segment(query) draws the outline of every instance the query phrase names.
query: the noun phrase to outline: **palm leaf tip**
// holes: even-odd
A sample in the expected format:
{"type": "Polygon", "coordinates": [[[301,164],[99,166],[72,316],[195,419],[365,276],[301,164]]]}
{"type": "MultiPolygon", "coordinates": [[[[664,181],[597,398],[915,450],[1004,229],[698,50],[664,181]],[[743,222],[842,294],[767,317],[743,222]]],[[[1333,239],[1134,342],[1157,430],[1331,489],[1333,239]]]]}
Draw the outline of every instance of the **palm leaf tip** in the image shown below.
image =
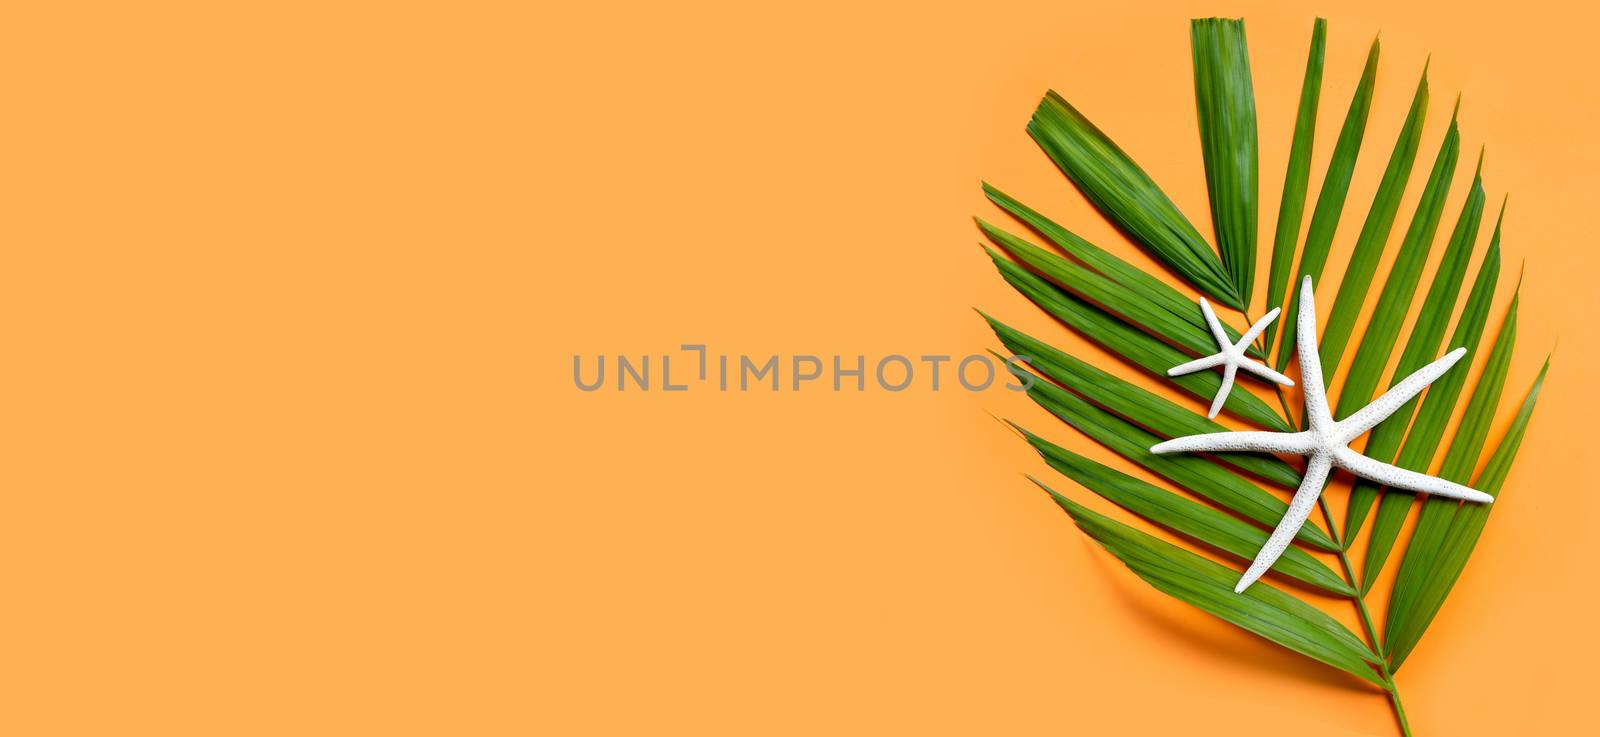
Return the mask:
{"type": "Polygon", "coordinates": [[[1191,36],[1196,104],[1213,224],[1221,261],[1239,295],[1248,303],[1254,284],[1258,206],[1258,146],[1255,102],[1243,20],[1211,18],[1191,21],[1191,36]]]}
{"type": "Polygon", "coordinates": [[[1320,340],[1320,352],[1324,366],[1331,376],[1337,369],[1368,292],[1397,215],[1418,151],[1429,98],[1429,87],[1425,67],[1394,149],[1346,267],[1333,307],[1320,340]]]}
{"type": "Polygon", "coordinates": [[[1028,126],[1028,132],[1058,167],[1102,214],[1131,236],[1134,241],[1190,283],[1230,307],[1242,310],[1243,302],[1216,255],[1194,227],[1165,194],[1130,157],[1053,89],[1041,100],[1028,126]]]}
{"type": "MultiPolygon", "coordinates": [[[[1094,281],[1103,283],[1103,289],[1117,289],[1136,298],[1126,304],[1137,307],[1156,307],[1190,323],[1192,327],[1179,333],[1187,333],[1191,338],[1206,338],[1207,324],[1195,307],[1192,298],[1163,281],[1086,240],[985,182],[983,189],[988,199],[1065,254],[1095,272],[1094,281]]],[[[1000,230],[976,217],[989,239],[1002,246],[1004,238],[997,239],[991,232],[1000,230]]],[[[1223,323],[1224,330],[1235,342],[1240,336],[1240,332],[1227,323],[1223,323]]],[[[1253,344],[1247,352],[1253,357],[1265,359],[1265,353],[1253,344]]],[[[1144,327],[1160,329],[1160,325],[1153,323],[1144,327]]]]}
{"type": "MultiPolygon", "coordinates": [[[[1353,173],[1365,133],[1374,92],[1380,47],[1376,38],[1370,49],[1362,75],[1352,98],[1326,173],[1308,229],[1297,272],[1312,279],[1313,284],[1319,283],[1348,194],[1353,173]]],[[[1283,326],[1276,364],[1280,372],[1287,365],[1292,354],[1296,326],[1294,321],[1288,321],[1283,326]]],[[[1296,314],[1300,296],[1298,291],[1289,295],[1288,314],[1296,314]]]]}
{"type": "MultiPolygon", "coordinates": [[[[1326,19],[1317,18],[1314,25],[1293,135],[1276,226],[1269,271],[1267,307],[1277,307],[1283,305],[1297,248],[1310,174],[1310,166],[1325,55],[1326,19]]],[[[1270,349],[1278,329],[1266,332],[1264,345],[1270,349]]]]}

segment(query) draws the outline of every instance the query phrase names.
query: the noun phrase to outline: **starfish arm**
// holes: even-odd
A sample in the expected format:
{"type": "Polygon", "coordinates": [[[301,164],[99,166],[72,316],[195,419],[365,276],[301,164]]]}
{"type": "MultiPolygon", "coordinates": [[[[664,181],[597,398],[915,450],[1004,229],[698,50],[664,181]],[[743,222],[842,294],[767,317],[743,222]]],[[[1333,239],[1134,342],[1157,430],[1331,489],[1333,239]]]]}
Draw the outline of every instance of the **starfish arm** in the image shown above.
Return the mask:
{"type": "Polygon", "coordinates": [[[1258,362],[1250,361],[1246,361],[1239,364],[1239,367],[1260,377],[1283,386],[1294,386],[1294,382],[1285,375],[1270,368],[1258,362]]]}
{"type": "Polygon", "coordinates": [[[1185,452],[1237,451],[1244,452],[1263,452],[1301,454],[1311,451],[1312,443],[1308,433],[1286,433],[1259,431],[1219,432],[1178,437],[1151,446],[1151,452],[1159,454],[1185,452]]]}
{"type": "Polygon", "coordinates": [[[1223,363],[1227,357],[1223,354],[1219,353],[1190,361],[1168,369],[1167,374],[1171,376],[1177,376],[1211,368],[1223,363]]]}
{"type": "Polygon", "coordinates": [[[1357,475],[1382,484],[1411,491],[1481,503],[1492,503],[1494,498],[1483,492],[1437,477],[1405,469],[1367,457],[1348,448],[1341,448],[1335,455],[1335,463],[1357,475]]]}
{"type": "Polygon", "coordinates": [[[1302,388],[1305,406],[1305,416],[1310,427],[1319,427],[1332,422],[1326,395],[1322,369],[1317,341],[1316,314],[1311,276],[1306,275],[1302,281],[1296,337],[1302,388]]]}
{"type": "Polygon", "coordinates": [[[1243,591],[1267,572],[1288,546],[1304,523],[1321,492],[1330,472],[1331,460],[1327,453],[1317,453],[1311,457],[1305,474],[1283,517],[1234,589],[1236,593],[1243,591]]]}
{"type": "Polygon", "coordinates": [[[1201,297],[1199,301],[1202,311],[1212,333],[1217,341],[1219,346],[1227,346],[1231,344],[1216,315],[1213,309],[1205,298],[1201,297]]]}
{"type": "Polygon", "coordinates": [[[1208,419],[1214,419],[1220,411],[1232,388],[1237,371],[1237,364],[1228,361],[1225,368],[1220,386],[1208,410],[1208,419]]]}
{"type": "Polygon", "coordinates": [[[1282,309],[1275,307],[1249,328],[1243,335],[1237,346],[1241,352],[1246,349],[1266,328],[1277,316],[1282,309]]]}
{"type": "Polygon", "coordinates": [[[1457,348],[1439,359],[1419,369],[1393,386],[1381,396],[1339,423],[1340,435],[1348,440],[1353,439],[1368,431],[1387,418],[1447,371],[1466,354],[1465,348],[1457,348]]]}

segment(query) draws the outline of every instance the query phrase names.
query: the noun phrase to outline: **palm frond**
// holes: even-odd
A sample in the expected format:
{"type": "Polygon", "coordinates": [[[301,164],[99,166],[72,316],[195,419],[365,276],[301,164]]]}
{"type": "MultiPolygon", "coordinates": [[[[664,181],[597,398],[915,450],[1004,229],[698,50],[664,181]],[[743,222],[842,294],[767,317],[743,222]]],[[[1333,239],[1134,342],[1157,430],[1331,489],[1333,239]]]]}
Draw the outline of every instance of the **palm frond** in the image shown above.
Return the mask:
{"type": "MultiPolygon", "coordinates": [[[[1278,457],[1253,453],[1158,455],[1149,449],[1162,440],[1226,429],[1193,409],[1196,400],[1210,401],[1222,383],[1214,371],[1168,377],[1165,370],[1216,350],[1215,339],[1196,305],[1174,285],[1109,253],[986,183],[988,200],[1047,242],[1043,246],[980,218],[978,228],[1000,250],[984,247],[1005,282],[1073,331],[1173,390],[1174,398],[1135,384],[980,311],[1004,349],[1026,359],[1027,394],[1036,404],[1087,438],[1176,488],[1166,488],[1095,461],[1011,423],[1052,469],[1111,504],[1229,561],[1253,558],[1288,507],[1278,494],[1259,485],[1298,486],[1301,471],[1278,457]]],[[[1325,529],[1307,523],[1270,570],[1289,589],[1257,584],[1235,594],[1235,569],[1101,515],[1034,479],[1082,530],[1156,589],[1268,640],[1382,687],[1400,709],[1394,673],[1411,655],[1464,568],[1494,506],[1427,496],[1410,538],[1401,535],[1415,496],[1362,481],[1352,490],[1341,535],[1323,504],[1325,529]],[[1367,641],[1292,592],[1306,588],[1354,602],[1367,641]],[[1363,600],[1398,547],[1403,552],[1381,629],[1363,600]],[[1382,491],[1359,581],[1348,550],[1382,491]]],[[[1253,291],[1259,194],[1255,98],[1242,20],[1201,19],[1190,25],[1196,109],[1217,252],[1127,154],[1054,91],[1045,95],[1027,129],[1062,172],[1101,213],[1182,280],[1221,303],[1244,312],[1253,291]]],[[[1459,99],[1393,263],[1380,279],[1379,268],[1418,155],[1430,97],[1426,65],[1341,280],[1320,345],[1325,376],[1334,377],[1376,281],[1382,285],[1341,386],[1334,415],[1343,418],[1371,402],[1399,339],[1406,338],[1392,384],[1454,347],[1476,354],[1483,338],[1501,271],[1504,205],[1465,301],[1457,308],[1484,213],[1482,157],[1417,317],[1407,331],[1405,323],[1433,247],[1460,152],[1459,99]]],[[[1319,279],[1327,262],[1363,141],[1375,90],[1380,45],[1372,44],[1319,190],[1303,244],[1299,241],[1326,49],[1326,22],[1318,18],[1313,28],[1270,260],[1267,307],[1298,307],[1298,294],[1287,294],[1291,273],[1319,279]]],[[[1438,477],[1464,485],[1483,453],[1513,357],[1519,296],[1514,297],[1453,435],[1446,432],[1467,384],[1469,357],[1371,431],[1362,452],[1379,461],[1426,473],[1441,445],[1447,446],[1438,477]]],[[[1501,492],[1546,375],[1543,370],[1474,486],[1492,495],[1501,492]]],[[[1253,391],[1239,388],[1222,405],[1230,419],[1285,433],[1295,425],[1280,391],[1281,416],[1253,391]]],[[[1296,321],[1284,319],[1275,359],[1280,369],[1288,363],[1296,321]]],[[[1275,346],[1270,331],[1251,350],[1264,358],[1275,346]]],[[[1236,342],[1240,332],[1224,322],[1223,331],[1236,342]]]]}

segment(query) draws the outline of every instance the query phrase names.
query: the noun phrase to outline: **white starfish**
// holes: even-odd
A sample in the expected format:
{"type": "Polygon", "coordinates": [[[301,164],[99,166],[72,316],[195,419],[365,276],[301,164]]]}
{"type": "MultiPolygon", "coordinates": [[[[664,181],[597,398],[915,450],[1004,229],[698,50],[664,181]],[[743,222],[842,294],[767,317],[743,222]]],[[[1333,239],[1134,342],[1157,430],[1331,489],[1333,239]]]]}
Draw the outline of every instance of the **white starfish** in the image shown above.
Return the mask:
{"type": "Polygon", "coordinates": [[[1224,369],[1221,385],[1208,411],[1208,418],[1216,418],[1232,388],[1238,369],[1242,368],[1261,377],[1284,386],[1293,386],[1294,382],[1282,374],[1246,356],[1247,347],[1257,338],[1280,312],[1280,308],[1274,308],[1249,328],[1237,343],[1231,343],[1207,300],[1202,296],[1198,302],[1220,349],[1218,353],[1181,364],[1168,370],[1168,376],[1178,376],[1222,365],[1224,369]]]}
{"type": "Polygon", "coordinates": [[[1465,348],[1458,348],[1408,376],[1371,403],[1341,421],[1335,421],[1329,412],[1318,351],[1315,308],[1309,275],[1303,281],[1297,328],[1297,343],[1308,430],[1294,433],[1252,431],[1211,433],[1174,438],[1151,447],[1153,453],[1228,451],[1255,451],[1306,455],[1309,459],[1306,472],[1283,517],[1234,590],[1239,593],[1261,577],[1279,557],[1303,525],[1334,465],[1381,484],[1412,491],[1484,503],[1493,502],[1492,496],[1460,484],[1374,460],[1347,447],[1348,443],[1370,430],[1446,372],[1465,355],[1465,348]]]}

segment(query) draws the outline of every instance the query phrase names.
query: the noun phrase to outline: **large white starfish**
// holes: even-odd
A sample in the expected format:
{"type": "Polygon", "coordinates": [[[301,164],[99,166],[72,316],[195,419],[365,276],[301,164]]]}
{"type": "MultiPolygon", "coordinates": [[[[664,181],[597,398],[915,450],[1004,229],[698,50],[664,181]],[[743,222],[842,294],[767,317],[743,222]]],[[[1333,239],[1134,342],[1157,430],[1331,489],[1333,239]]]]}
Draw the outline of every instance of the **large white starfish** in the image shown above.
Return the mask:
{"type": "Polygon", "coordinates": [[[1316,317],[1310,276],[1303,280],[1297,327],[1297,345],[1308,430],[1294,433],[1253,431],[1208,433],[1174,438],[1151,447],[1153,453],[1232,451],[1256,451],[1309,456],[1306,472],[1284,516],[1234,589],[1240,593],[1267,572],[1300,530],[1335,465],[1377,483],[1401,489],[1483,503],[1493,502],[1492,496],[1460,484],[1374,460],[1347,447],[1348,443],[1370,430],[1446,372],[1465,355],[1465,348],[1458,348],[1408,376],[1371,403],[1339,422],[1332,418],[1327,401],[1317,344],[1316,317]]]}
{"type": "Polygon", "coordinates": [[[1294,381],[1261,363],[1248,358],[1245,353],[1248,347],[1281,311],[1275,307],[1249,328],[1237,343],[1231,343],[1208,301],[1202,296],[1199,303],[1205,318],[1220,348],[1218,353],[1181,364],[1168,370],[1168,376],[1178,376],[1222,365],[1224,369],[1221,385],[1210,406],[1207,417],[1215,419],[1232,388],[1238,369],[1242,368],[1261,377],[1284,386],[1294,386],[1294,381]]]}

